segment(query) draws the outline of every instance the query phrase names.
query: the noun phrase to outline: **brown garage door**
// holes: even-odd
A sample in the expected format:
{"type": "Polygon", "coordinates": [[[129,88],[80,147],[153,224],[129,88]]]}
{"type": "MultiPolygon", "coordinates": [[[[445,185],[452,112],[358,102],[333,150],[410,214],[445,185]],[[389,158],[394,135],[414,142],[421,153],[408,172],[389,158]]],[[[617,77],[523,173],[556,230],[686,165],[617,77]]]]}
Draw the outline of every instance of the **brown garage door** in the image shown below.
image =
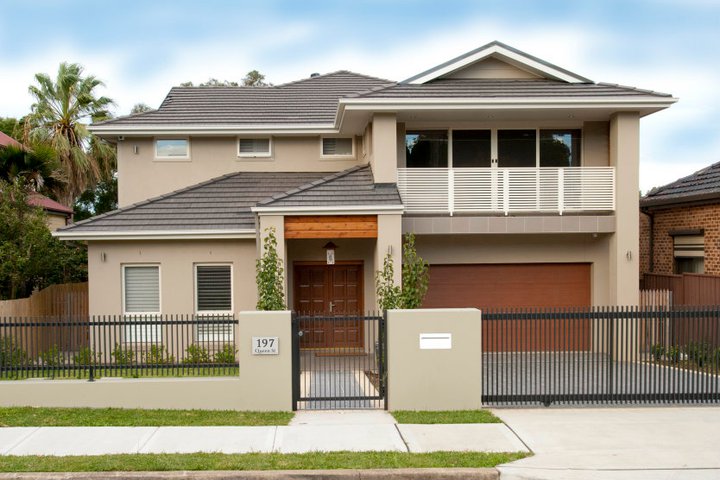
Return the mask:
{"type": "Polygon", "coordinates": [[[515,307],[565,307],[590,306],[591,299],[590,264],[571,264],[478,264],[456,265],[430,265],[430,285],[423,306],[427,308],[456,307],[496,308],[515,307]]]}
{"type": "MultiPolygon", "coordinates": [[[[431,265],[430,270],[430,285],[423,306],[427,308],[476,307],[482,310],[494,310],[503,311],[521,307],[585,307],[591,305],[591,264],[472,264],[468,265],[431,265]]],[[[569,320],[547,317],[542,320],[487,321],[483,323],[483,347],[485,352],[512,351],[568,351],[589,350],[592,326],[588,320],[569,320]]]]}

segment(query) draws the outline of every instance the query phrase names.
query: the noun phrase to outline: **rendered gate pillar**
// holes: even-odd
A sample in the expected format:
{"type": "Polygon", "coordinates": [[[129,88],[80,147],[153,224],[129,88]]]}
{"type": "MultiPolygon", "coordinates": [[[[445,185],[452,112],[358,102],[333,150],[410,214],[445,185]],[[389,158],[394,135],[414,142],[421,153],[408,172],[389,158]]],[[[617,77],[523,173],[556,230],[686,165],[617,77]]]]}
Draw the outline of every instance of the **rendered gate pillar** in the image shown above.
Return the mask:
{"type": "Polygon", "coordinates": [[[269,411],[292,411],[292,354],[291,311],[244,311],[239,313],[237,336],[240,388],[242,399],[241,403],[246,410],[269,411]]]}
{"type": "Polygon", "coordinates": [[[477,309],[439,309],[391,310],[387,312],[387,363],[388,373],[387,404],[389,410],[461,410],[482,408],[482,363],[481,312],[477,309]]]}
{"type": "Polygon", "coordinates": [[[639,179],[639,114],[635,112],[620,112],[610,118],[610,142],[609,163],[616,169],[616,230],[610,239],[610,303],[617,305],[637,305],[639,301],[639,179]]]}

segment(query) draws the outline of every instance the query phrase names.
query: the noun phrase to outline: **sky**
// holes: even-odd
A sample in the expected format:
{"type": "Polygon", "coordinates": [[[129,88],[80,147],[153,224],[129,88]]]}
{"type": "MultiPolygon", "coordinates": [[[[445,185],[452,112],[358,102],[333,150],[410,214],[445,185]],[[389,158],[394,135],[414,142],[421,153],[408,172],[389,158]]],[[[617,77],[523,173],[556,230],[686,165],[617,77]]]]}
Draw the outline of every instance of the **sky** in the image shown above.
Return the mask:
{"type": "Polygon", "coordinates": [[[115,100],[115,115],[127,114],[134,104],[141,102],[157,108],[171,87],[185,81],[202,82],[211,77],[238,81],[249,71],[256,68],[275,84],[344,69],[399,81],[493,40],[500,41],[593,80],[627,85],[673,94],[680,101],[667,110],[645,117],[641,122],[641,160],[640,187],[643,192],[720,161],[720,88],[716,84],[720,76],[720,0],[602,0],[598,1],[510,0],[439,1],[387,0],[322,1],[302,0],[275,1],[185,0],[0,0],[0,116],[23,116],[33,104],[28,89],[38,71],[54,75],[61,61],[78,63],[107,84],[102,93],[115,100]]]}

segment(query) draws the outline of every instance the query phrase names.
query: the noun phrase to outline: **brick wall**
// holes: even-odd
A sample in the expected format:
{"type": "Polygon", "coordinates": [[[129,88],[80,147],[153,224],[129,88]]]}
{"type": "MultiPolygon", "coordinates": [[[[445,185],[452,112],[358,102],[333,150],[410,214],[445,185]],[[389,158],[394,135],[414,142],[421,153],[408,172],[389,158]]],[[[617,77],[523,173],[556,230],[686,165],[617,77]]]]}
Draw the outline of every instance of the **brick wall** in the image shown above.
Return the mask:
{"type": "MultiPolygon", "coordinates": [[[[705,255],[705,274],[720,275],[720,205],[705,205],[690,207],[678,207],[666,210],[659,210],[654,213],[654,273],[669,274],[673,273],[673,238],[669,235],[669,231],[685,229],[704,229],[705,255]]],[[[649,272],[649,218],[644,214],[640,212],[640,274],[649,272]]]]}

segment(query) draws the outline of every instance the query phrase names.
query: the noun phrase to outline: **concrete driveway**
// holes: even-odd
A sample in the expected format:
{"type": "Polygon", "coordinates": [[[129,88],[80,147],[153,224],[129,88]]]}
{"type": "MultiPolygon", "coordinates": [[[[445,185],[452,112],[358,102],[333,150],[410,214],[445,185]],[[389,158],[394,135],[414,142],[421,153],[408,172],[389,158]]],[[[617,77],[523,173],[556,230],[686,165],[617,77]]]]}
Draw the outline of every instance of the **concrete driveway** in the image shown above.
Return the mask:
{"type": "Polygon", "coordinates": [[[501,467],[502,480],[533,479],[640,479],[720,479],[720,407],[692,407],[597,408],[498,409],[493,410],[527,445],[536,455],[501,467]]]}

